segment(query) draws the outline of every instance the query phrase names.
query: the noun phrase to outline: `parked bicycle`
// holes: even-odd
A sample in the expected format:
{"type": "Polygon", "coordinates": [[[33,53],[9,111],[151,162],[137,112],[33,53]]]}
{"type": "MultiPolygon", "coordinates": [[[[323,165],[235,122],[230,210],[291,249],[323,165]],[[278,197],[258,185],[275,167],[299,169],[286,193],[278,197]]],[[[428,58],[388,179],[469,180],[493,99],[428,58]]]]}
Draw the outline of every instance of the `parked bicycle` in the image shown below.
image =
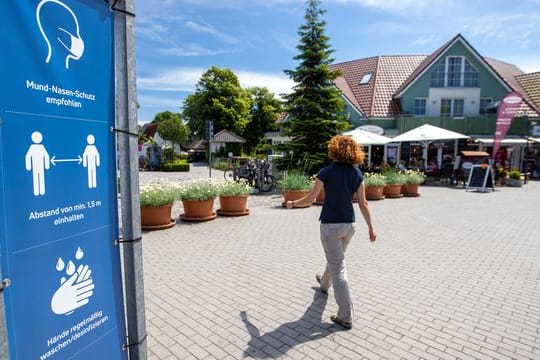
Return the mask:
{"type": "Polygon", "coordinates": [[[249,185],[262,192],[268,192],[274,190],[276,186],[276,180],[272,173],[271,164],[265,160],[259,159],[253,159],[253,160],[246,158],[234,157],[232,162],[224,172],[224,176],[225,180],[238,181],[242,180],[246,181],[249,185]]]}

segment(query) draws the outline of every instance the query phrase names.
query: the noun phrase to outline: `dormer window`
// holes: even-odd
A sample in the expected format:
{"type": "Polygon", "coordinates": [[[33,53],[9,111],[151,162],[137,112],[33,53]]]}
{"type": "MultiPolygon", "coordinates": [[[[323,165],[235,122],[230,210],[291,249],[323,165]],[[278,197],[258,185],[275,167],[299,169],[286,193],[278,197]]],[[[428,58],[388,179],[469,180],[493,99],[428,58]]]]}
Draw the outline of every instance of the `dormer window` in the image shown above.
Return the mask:
{"type": "Polygon", "coordinates": [[[365,73],[362,77],[359,83],[361,85],[368,84],[372,76],[372,73],[365,73]]]}

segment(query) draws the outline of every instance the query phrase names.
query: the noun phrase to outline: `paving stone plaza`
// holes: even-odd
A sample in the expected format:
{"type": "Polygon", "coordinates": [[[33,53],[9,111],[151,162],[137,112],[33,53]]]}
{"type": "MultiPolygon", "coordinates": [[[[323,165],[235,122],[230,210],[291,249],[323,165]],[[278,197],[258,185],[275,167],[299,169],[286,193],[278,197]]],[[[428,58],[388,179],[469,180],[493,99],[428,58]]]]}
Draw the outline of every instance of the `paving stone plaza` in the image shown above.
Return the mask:
{"type": "MultiPolygon", "coordinates": [[[[314,274],[323,270],[325,260],[319,237],[318,217],[321,207],[316,205],[303,209],[284,209],[279,192],[249,196],[250,215],[238,217],[221,217],[202,223],[188,223],[177,220],[183,209],[180,202],[172,211],[178,223],[170,229],[143,233],[144,280],[149,359],[338,359],[540,359],[540,181],[532,181],[520,188],[500,187],[486,193],[442,186],[420,187],[421,197],[390,199],[369,202],[378,238],[375,243],[370,243],[365,225],[356,206],[357,230],[347,254],[348,275],[355,308],[355,319],[352,330],[344,331],[329,320],[336,309],[332,289],[327,296],[319,292],[314,274]]],[[[209,176],[208,168],[200,164],[193,164],[190,173],[140,172],[140,183],[165,176],[174,181],[209,176]]],[[[222,179],[222,172],[212,170],[212,178],[222,179]]]]}

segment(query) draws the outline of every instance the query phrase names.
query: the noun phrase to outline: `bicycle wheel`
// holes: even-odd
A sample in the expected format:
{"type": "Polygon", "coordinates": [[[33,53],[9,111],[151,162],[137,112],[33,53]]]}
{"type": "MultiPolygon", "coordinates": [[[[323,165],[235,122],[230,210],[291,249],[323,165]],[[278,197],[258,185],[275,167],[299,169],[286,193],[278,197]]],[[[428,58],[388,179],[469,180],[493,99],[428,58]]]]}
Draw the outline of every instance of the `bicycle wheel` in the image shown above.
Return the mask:
{"type": "Polygon", "coordinates": [[[234,179],[234,173],[233,169],[226,169],[224,172],[224,179],[227,180],[232,181],[237,179],[234,179]]]}
{"type": "Polygon", "coordinates": [[[261,190],[264,192],[268,192],[274,190],[276,186],[276,179],[271,175],[265,175],[261,190]]]}

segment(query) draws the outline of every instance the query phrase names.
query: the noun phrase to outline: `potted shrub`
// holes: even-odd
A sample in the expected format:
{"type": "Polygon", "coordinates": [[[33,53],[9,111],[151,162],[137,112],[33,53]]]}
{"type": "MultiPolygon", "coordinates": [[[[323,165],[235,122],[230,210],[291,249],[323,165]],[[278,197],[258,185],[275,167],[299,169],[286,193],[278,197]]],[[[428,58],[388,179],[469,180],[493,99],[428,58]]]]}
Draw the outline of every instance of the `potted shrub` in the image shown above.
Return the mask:
{"type": "Polygon", "coordinates": [[[384,188],[386,184],[386,180],[384,176],[380,174],[376,173],[368,173],[370,172],[364,174],[364,178],[365,190],[366,199],[371,200],[377,200],[384,199],[384,193],[383,195],[384,188]]]}
{"type": "Polygon", "coordinates": [[[408,197],[412,197],[419,196],[419,185],[423,183],[426,177],[425,174],[417,170],[407,170],[402,172],[401,173],[405,182],[402,186],[402,191],[404,196],[408,197]]]}
{"type": "Polygon", "coordinates": [[[220,209],[217,210],[217,214],[227,216],[240,216],[249,214],[249,209],[247,209],[247,201],[248,195],[252,193],[252,187],[246,182],[242,180],[238,181],[223,181],[218,186],[218,192],[220,205],[220,209]]]}
{"type": "Polygon", "coordinates": [[[307,175],[301,172],[297,171],[291,171],[284,174],[278,178],[277,182],[277,186],[282,190],[283,198],[283,204],[287,204],[287,201],[292,201],[300,199],[304,196],[309,192],[313,185],[313,179],[307,175]]]}
{"type": "Polygon", "coordinates": [[[502,186],[506,185],[506,181],[508,176],[508,171],[502,166],[498,166],[495,172],[495,179],[498,185],[502,186]]]}
{"type": "Polygon", "coordinates": [[[141,225],[143,230],[154,230],[172,227],[175,223],[174,219],[171,219],[171,213],[173,204],[178,198],[178,189],[170,183],[163,181],[157,181],[140,186],[140,197],[141,225]]]}
{"type": "Polygon", "coordinates": [[[516,169],[512,169],[508,174],[508,178],[506,181],[506,185],[512,187],[520,187],[522,186],[521,175],[520,171],[516,169]]]}
{"type": "Polygon", "coordinates": [[[402,186],[405,181],[404,176],[395,169],[390,169],[385,171],[383,175],[386,183],[384,188],[383,193],[387,198],[397,198],[402,197],[402,186]]]}
{"type": "Polygon", "coordinates": [[[216,218],[216,214],[213,210],[214,201],[219,192],[219,188],[216,182],[209,179],[200,179],[182,184],[178,190],[178,198],[183,202],[184,213],[179,216],[182,221],[195,221],[195,222],[212,220],[216,218]]]}

